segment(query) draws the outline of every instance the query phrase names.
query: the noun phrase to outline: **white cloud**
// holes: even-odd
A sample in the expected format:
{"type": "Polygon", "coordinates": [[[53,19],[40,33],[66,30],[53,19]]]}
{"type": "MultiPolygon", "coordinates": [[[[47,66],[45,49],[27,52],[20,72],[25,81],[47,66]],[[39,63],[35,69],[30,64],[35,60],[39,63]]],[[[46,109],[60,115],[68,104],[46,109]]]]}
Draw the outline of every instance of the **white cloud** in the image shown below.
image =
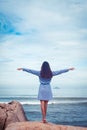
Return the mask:
{"type": "MultiPolygon", "coordinates": [[[[0,69],[2,78],[0,80],[1,85],[12,85],[13,82],[15,86],[16,85],[24,85],[32,84],[33,78],[33,76],[28,75],[31,82],[27,82],[28,78],[26,74],[19,73],[16,69],[18,67],[29,67],[33,69],[40,69],[41,63],[45,60],[49,61],[51,65],[53,70],[61,69],[74,66],[77,70],[73,73],[70,73],[69,76],[61,76],[61,78],[59,82],[62,84],[62,79],[65,77],[64,81],[67,87],[67,82],[69,82],[68,86],[69,85],[75,83],[73,84],[77,86],[82,85],[86,85],[86,79],[85,81],[86,74],[84,68],[87,69],[86,65],[87,63],[85,62],[87,57],[86,53],[87,47],[87,37],[86,39],[87,33],[87,26],[84,20],[82,20],[83,14],[86,15],[86,6],[84,2],[78,3],[77,4],[75,0],[71,2],[67,0],[66,2],[63,0],[62,2],[57,0],[51,1],[26,1],[28,0],[22,1],[12,1],[10,0],[10,2],[5,1],[5,2],[0,3],[0,10],[1,12],[9,17],[12,23],[12,27],[14,27],[16,32],[20,33],[20,35],[16,35],[16,33],[11,34],[7,35],[1,35],[2,41],[0,41],[0,59],[1,67],[0,69]],[[26,78],[27,79],[23,80],[25,76],[26,78]],[[82,68],[80,69],[78,71],[78,68],[82,68]],[[68,80],[68,78],[73,80],[68,80]]],[[[57,77],[54,81],[54,84],[58,83],[57,82],[57,77]]],[[[37,82],[37,80],[35,77],[35,81],[37,82]]]]}

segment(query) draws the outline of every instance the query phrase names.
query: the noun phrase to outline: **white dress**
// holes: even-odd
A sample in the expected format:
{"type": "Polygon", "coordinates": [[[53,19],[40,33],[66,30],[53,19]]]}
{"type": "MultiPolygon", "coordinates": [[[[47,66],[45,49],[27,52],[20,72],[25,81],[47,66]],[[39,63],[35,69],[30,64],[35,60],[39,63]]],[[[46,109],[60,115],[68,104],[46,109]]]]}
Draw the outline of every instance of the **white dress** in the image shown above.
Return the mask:
{"type": "MultiPolygon", "coordinates": [[[[40,71],[33,70],[29,69],[22,68],[24,72],[25,71],[29,73],[33,74],[39,77],[40,84],[38,94],[38,100],[46,100],[47,101],[52,99],[53,97],[50,83],[52,78],[47,79],[45,78],[41,78],[40,75],[40,71]]],[[[69,71],[69,69],[63,69],[65,70],[53,71],[52,72],[52,76],[55,76],[69,71]]]]}

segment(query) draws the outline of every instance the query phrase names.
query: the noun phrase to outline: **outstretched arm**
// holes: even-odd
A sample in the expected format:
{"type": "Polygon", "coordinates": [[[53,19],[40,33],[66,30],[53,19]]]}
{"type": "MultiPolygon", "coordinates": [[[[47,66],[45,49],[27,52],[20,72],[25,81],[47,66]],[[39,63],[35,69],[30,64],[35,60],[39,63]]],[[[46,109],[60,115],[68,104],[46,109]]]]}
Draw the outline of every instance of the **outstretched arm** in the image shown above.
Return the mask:
{"type": "Polygon", "coordinates": [[[40,72],[41,71],[38,71],[30,69],[23,68],[19,68],[16,70],[20,70],[18,71],[22,70],[29,73],[39,76],[40,72]]]}
{"type": "Polygon", "coordinates": [[[57,71],[53,71],[53,76],[54,76],[67,72],[71,70],[74,70],[74,68],[68,68],[70,69],[66,69],[57,71]]]}

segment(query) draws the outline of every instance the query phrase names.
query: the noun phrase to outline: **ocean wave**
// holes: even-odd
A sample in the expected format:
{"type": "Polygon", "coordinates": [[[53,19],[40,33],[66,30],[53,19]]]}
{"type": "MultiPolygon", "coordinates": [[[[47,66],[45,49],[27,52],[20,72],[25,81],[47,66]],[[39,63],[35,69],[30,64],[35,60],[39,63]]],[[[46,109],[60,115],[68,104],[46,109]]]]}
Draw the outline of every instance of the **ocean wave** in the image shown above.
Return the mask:
{"type": "MultiPolygon", "coordinates": [[[[87,104],[87,101],[77,101],[79,102],[75,101],[71,102],[73,101],[68,102],[70,101],[66,102],[68,101],[49,101],[48,105],[49,104],[50,105],[54,104],[52,105],[59,104],[87,104]]],[[[40,105],[40,101],[32,101],[34,102],[28,101],[18,101],[23,105],[40,105]]],[[[6,103],[6,104],[11,102],[13,100],[9,101],[0,101],[0,103],[6,103]]]]}
{"type": "MultiPolygon", "coordinates": [[[[77,102],[78,101],[69,102],[65,101],[67,102],[64,101],[60,102],[62,101],[57,102],[59,101],[49,101],[48,105],[49,103],[49,105],[62,104],[87,104],[87,101],[77,102]]],[[[39,105],[41,103],[38,101],[34,101],[36,102],[19,102],[23,105],[39,105]]]]}
{"type": "MultiPolygon", "coordinates": [[[[40,102],[37,98],[36,96],[4,96],[6,97],[2,96],[2,98],[0,95],[0,103],[8,103],[15,100],[19,102],[23,105],[31,105],[29,104],[33,105],[37,105],[41,103],[40,102]]],[[[63,98],[58,97],[54,97],[53,100],[49,101],[49,104],[77,104],[75,103],[79,104],[77,103],[83,103],[87,104],[87,98],[78,98],[72,97],[74,98],[70,97],[65,97],[67,98],[61,97],[63,98]]]]}

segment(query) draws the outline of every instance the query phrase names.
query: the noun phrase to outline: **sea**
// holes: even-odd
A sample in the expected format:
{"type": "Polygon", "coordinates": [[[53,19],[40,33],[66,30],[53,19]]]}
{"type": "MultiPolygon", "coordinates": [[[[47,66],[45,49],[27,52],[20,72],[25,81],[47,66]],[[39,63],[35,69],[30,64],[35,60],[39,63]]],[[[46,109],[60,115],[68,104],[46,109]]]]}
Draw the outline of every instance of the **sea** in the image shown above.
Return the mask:
{"type": "MultiPolygon", "coordinates": [[[[49,101],[47,113],[47,121],[52,123],[64,125],[70,125],[74,126],[87,127],[87,97],[58,97],[54,96],[52,101],[49,101]]],[[[40,106],[40,102],[37,100],[37,96],[35,95],[16,95],[14,96],[0,96],[0,103],[7,103],[15,100],[20,102],[23,106],[25,113],[26,116],[29,121],[41,121],[42,117],[40,106]]]]}

